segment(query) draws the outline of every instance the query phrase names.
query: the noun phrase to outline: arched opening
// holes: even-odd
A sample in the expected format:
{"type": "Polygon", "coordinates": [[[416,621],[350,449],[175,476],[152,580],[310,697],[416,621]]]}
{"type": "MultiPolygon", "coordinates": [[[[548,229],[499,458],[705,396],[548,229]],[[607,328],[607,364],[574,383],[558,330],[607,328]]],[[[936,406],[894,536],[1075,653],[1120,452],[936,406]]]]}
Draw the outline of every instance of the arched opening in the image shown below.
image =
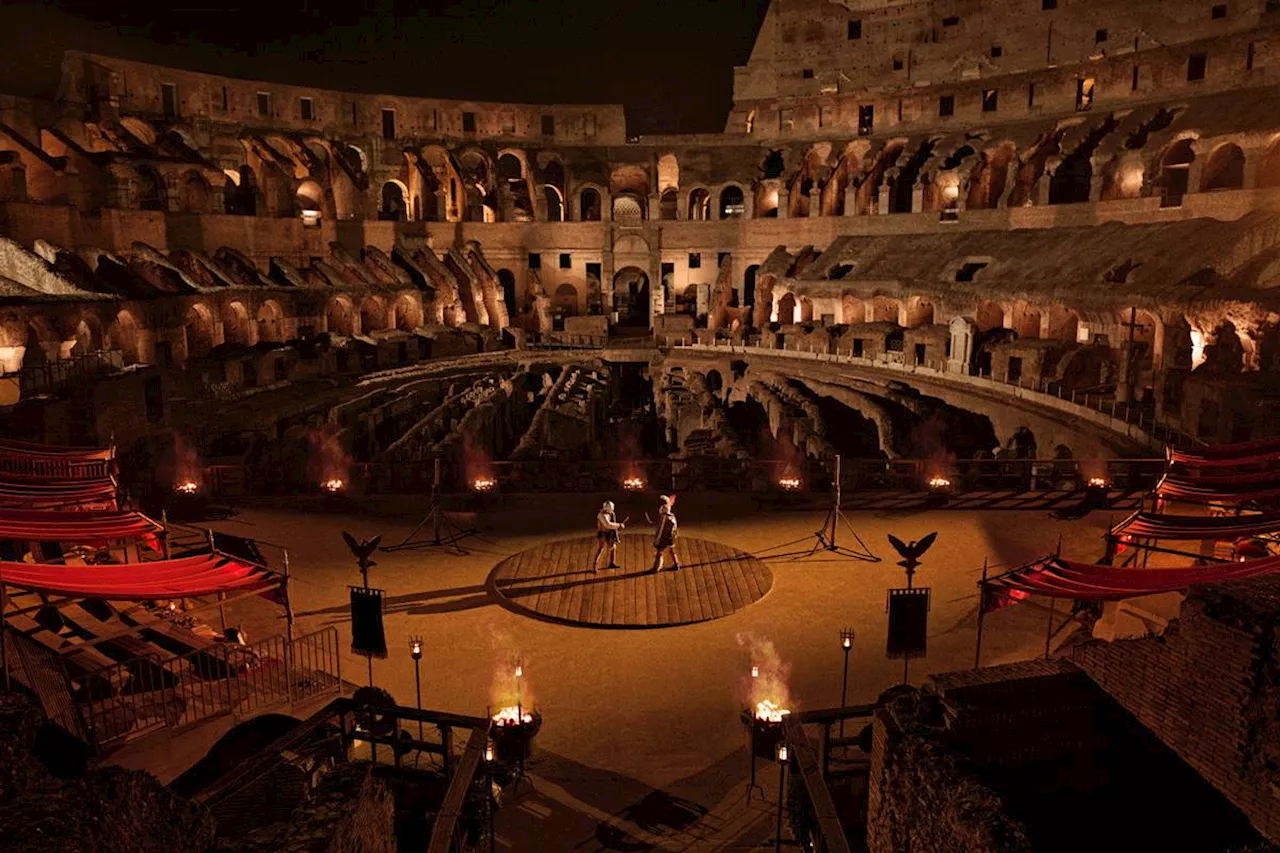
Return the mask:
{"type": "Polygon", "coordinates": [[[580,192],[580,221],[601,221],[602,215],[602,205],[600,192],[594,188],[588,187],[580,192]]]}
{"type": "Polygon", "coordinates": [[[516,290],[516,281],[514,273],[510,269],[502,268],[497,271],[497,277],[503,300],[507,310],[509,318],[515,318],[519,312],[516,290]]]}
{"type": "Polygon", "coordinates": [[[866,322],[866,304],[864,300],[852,294],[844,294],[841,301],[842,307],[842,323],[847,324],[860,324],[866,322]]]}
{"type": "Polygon", "coordinates": [[[797,311],[797,302],[795,296],[789,292],[783,295],[777,302],[777,318],[776,322],[780,324],[790,324],[798,322],[797,311]]]}
{"type": "Polygon", "coordinates": [[[1078,313],[1069,311],[1059,306],[1055,306],[1050,309],[1047,335],[1049,339],[1067,342],[1078,342],[1080,325],[1078,313]]]}
{"type": "Polygon", "coordinates": [[[345,297],[339,296],[330,301],[326,310],[326,327],[329,333],[349,337],[354,334],[354,309],[350,300],[345,297]]]}
{"type": "Polygon", "coordinates": [[[744,195],[742,189],[736,186],[728,186],[721,191],[718,211],[720,219],[730,219],[741,218],[745,212],[744,195]]]}
{"type": "Polygon", "coordinates": [[[193,171],[186,174],[181,185],[180,208],[183,213],[210,213],[211,197],[211,190],[207,181],[198,173],[193,171]]]}
{"type": "Polygon", "coordinates": [[[26,339],[22,360],[22,368],[41,367],[50,361],[49,354],[43,345],[42,336],[35,325],[28,325],[26,339]]]}
{"type": "Polygon", "coordinates": [[[257,340],[277,343],[285,340],[283,312],[280,305],[273,300],[265,300],[257,312],[257,340]]]}
{"type": "Polygon", "coordinates": [[[366,335],[372,332],[384,330],[388,328],[386,320],[386,310],[381,300],[372,296],[366,296],[362,302],[360,308],[360,323],[361,333],[366,335]]]}
{"type": "Polygon", "coordinates": [[[578,289],[570,283],[562,283],[556,288],[552,300],[552,306],[553,320],[562,324],[565,317],[578,316],[578,289]]]}
{"type": "Polygon", "coordinates": [[[934,324],[934,307],[932,303],[915,297],[907,304],[904,328],[915,328],[925,325],[934,324]]]}
{"type": "Polygon", "coordinates": [[[110,343],[110,348],[121,353],[124,364],[129,365],[136,364],[141,361],[141,355],[138,337],[138,323],[129,310],[122,310],[118,314],[110,329],[108,336],[110,343]]]}
{"type": "Polygon", "coordinates": [[[898,323],[901,311],[901,305],[898,300],[881,296],[877,296],[872,299],[870,322],[887,322],[898,323]]]}
{"type": "Polygon", "coordinates": [[[694,221],[705,221],[710,219],[710,192],[703,188],[696,188],[690,192],[688,218],[694,221]]]}
{"type": "Polygon", "coordinates": [[[806,296],[802,296],[799,301],[799,321],[803,323],[808,323],[813,321],[814,317],[814,311],[812,302],[810,298],[806,296]]]}
{"type": "Polygon", "coordinates": [[[407,195],[404,185],[396,179],[383,184],[381,191],[381,204],[379,212],[379,219],[390,221],[404,221],[406,217],[407,205],[406,199],[407,195]]]}
{"type": "Polygon", "coordinates": [[[298,211],[322,212],[324,208],[324,192],[319,183],[313,180],[308,180],[302,182],[297,188],[295,201],[298,211]]]}
{"type": "Polygon", "coordinates": [[[417,303],[412,296],[405,294],[399,297],[394,306],[395,328],[403,332],[413,332],[421,323],[421,312],[417,303]]]}
{"type": "Polygon", "coordinates": [[[501,155],[496,164],[496,171],[498,179],[505,182],[523,181],[524,177],[523,165],[518,157],[509,152],[501,155]]]}
{"type": "Polygon", "coordinates": [[[187,360],[203,358],[214,347],[214,324],[212,315],[206,306],[198,304],[192,304],[187,310],[184,317],[184,329],[187,360]]]}
{"type": "Polygon", "coordinates": [[[255,172],[251,166],[244,165],[234,172],[228,172],[228,179],[224,189],[224,206],[228,214],[252,216],[256,214],[258,187],[255,172]]]}
{"type": "Polygon", "coordinates": [[[662,193],[660,201],[660,219],[665,220],[676,220],[678,217],[678,191],[675,189],[668,189],[662,193]]]}
{"type": "Polygon", "coordinates": [[[1201,183],[1201,192],[1229,189],[1238,189],[1243,188],[1245,160],[1244,153],[1238,145],[1229,143],[1220,146],[1211,153],[1204,167],[1201,183]]]}
{"type": "Polygon", "coordinates": [[[560,190],[556,187],[551,185],[543,185],[543,191],[544,199],[546,204],[547,218],[547,222],[560,222],[564,221],[564,209],[563,202],[560,190]]]}
{"type": "Polygon", "coordinates": [[[225,306],[222,313],[224,343],[246,346],[251,345],[248,312],[241,302],[231,302],[225,306]]]}
{"type": "Polygon", "coordinates": [[[678,158],[673,154],[668,153],[660,157],[657,162],[658,191],[664,193],[668,190],[678,189],[680,183],[678,158]]]}
{"type": "Polygon", "coordinates": [[[518,157],[509,152],[501,155],[496,164],[497,185],[506,189],[511,199],[511,217],[513,221],[533,221],[535,217],[528,184],[525,175],[524,165],[518,157]]]}
{"type": "Polygon", "coordinates": [[[137,195],[138,207],[143,210],[161,211],[166,209],[164,183],[160,175],[152,168],[144,166],[137,169],[137,195]]]}
{"type": "Polygon", "coordinates": [[[1003,327],[1004,315],[1003,309],[998,303],[990,302],[983,302],[978,308],[974,316],[979,333],[1003,327]]]}
{"type": "Polygon", "coordinates": [[[756,282],[759,265],[751,265],[745,270],[744,277],[744,289],[743,287],[744,300],[743,304],[751,306],[755,305],[756,291],[756,282]]]}
{"type": "Polygon", "coordinates": [[[1086,156],[1069,156],[1060,163],[1051,176],[1049,192],[1049,204],[1054,205],[1087,202],[1090,196],[1092,181],[1092,166],[1090,158],[1086,156]]]}
{"type": "Polygon", "coordinates": [[[1194,160],[1193,139],[1183,139],[1170,147],[1161,159],[1160,175],[1158,181],[1163,206],[1179,206],[1189,187],[1189,167],[1194,160]]]}
{"type": "Polygon", "coordinates": [[[612,217],[614,221],[625,224],[635,224],[645,220],[643,200],[637,196],[629,194],[625,194],[614,197],[613,204],[612,217]]]}
{"type": "Polygon", "coordinates": [[[1027,303],[1018,303],[1010,312],[1010,328],[1016,332],[1019,338],[1040,338],[1041,314],[1039,310],[1027,303]]]}
{"type": "Polygon", "coordinates": [[[618,315],[618,325],[630,327],[648,327],[650,320],[650,288],[648,275],[638,267],[625,267],[615,275],[613,286],[614,302],[613,309],[618,315]]]}
{"type": "Polygon", "coordinates": [[[101,324],[96,317],[89,315],[82,319],[77,324],[75,334],[75,342],[71,351],[71,356],[84,356],[101,350],[103,345],[101,324]]]}

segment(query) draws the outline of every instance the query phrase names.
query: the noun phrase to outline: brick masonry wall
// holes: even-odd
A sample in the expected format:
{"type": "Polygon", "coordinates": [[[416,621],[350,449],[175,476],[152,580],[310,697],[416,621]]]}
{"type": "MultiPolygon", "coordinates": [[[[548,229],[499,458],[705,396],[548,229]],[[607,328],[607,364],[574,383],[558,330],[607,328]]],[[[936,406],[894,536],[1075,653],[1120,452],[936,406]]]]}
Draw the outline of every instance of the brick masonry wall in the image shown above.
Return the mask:
{"type": "Polygon", "coordinates": [[[1203,600],[1188,599],[1182,617],[1161,636],[1108,643],[1096,642],[1077,647],[1072,659],[1106,691],[1240,809],[1269,841],[1280,843],[1280,775],[1277,771],[1275,736],[1280,708],[1277,701],[1275,628],[1253,619],[1229,619],[1211,614],[1203,600]]]}
{"type": "Polygon", "coordinates": [[[932,853],[1031,853],[1032,848],[1022,827],[1006,815],[996,794],[959,769],[953,758],[935,738],[941,721],[935,700],[924,698],[918,691],[910,691],[891,701],[875,715],[872,730],[873,741],[868,803],[867,842],[870,853],[901,853],[905,851],[928,851],[932,853]]]}

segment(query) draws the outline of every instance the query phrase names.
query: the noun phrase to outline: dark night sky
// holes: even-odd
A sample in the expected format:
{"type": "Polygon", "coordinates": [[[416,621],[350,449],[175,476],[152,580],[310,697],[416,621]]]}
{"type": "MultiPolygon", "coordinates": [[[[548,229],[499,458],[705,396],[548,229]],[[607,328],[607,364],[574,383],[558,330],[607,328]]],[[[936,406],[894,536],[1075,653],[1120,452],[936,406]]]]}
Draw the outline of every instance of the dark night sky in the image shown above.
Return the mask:
{"type": "Polygon", "coordinates": [[[624,103],[631,133],[721,131],[731,103],[733,66],[745,63],[768,0],[341,0],[60,0],[0,0],[0,92],[50,96],[56,88],[61,51],[71,47],[207,72],[352,91],[523,102],[624,103]]]}

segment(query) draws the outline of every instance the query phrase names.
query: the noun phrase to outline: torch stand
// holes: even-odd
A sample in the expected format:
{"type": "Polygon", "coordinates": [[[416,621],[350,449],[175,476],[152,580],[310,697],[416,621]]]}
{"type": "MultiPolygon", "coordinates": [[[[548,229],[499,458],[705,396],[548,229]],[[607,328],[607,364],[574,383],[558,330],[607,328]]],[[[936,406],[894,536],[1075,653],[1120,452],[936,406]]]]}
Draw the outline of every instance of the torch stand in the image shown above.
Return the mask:
{"type": "Polygon", "coordinates": [[[880,558],[873,554],[857,533],[841,508],[841,488],[840,483],[841,457],[836,454],[834,484],[835,490],[833,502],[824,520],[821,528],[812,535],[812,545],[809,549],[781,550],[810,541],[810,537],[805,537],[775,546],[753,555],[762,560],[779,559],[802,560],[821,554],[832,554],[831,560],[840,557],[868,562],[880,562],[880,558]],[[859,547],[852,548],[838,544],[837,538],[842,524],[859,547]]]}
{"type": "Polygon", "coordinates": [[[461,539],[478,535],[478,530],[461,528],[449,518],[443,507],[440,492],[440,460],[436,457],[434,464],[431,503],[425,516],[402,543],[382,548],[388,552],[427,547],[443,547],[460,556],[469,553],[457,544],[461,539]],[[430,525],[434,535],[429,539],[415,540],[415,537],[430,525]]]}

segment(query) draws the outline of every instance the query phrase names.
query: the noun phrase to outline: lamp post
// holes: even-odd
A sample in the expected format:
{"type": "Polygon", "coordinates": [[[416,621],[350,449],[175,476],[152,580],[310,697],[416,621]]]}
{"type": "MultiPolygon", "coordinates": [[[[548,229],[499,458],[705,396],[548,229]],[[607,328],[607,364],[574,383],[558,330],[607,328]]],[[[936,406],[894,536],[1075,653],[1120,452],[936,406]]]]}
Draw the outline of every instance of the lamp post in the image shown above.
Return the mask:
{"type": "MultiPolygon", "coordinates": [[[[847,691],[849,660],[851,651],[857,634],[853,628],[841,629],[841,645],[844,657],[841,697],[841,709],[847,705],[847,691]]],[[[844,735],[844,719],[842,715],[839,725],[839,734],[842,739],[844,735]]]]}
{"type": "MultiPolygon", "coordinates": [[[[415,674],[416,706],[419,713],[422,709],[420,673],[420,663],[422,656],[423,642],[421,637],[410,637],[409,643],[411,654],[414,662],[415,674]]],[[[423,741],[423,723],[420,717],[418,721],[419,737],[419,741],[423,741]]]]}
{"type": "Polygon", "coordinates": [[[489,853],[494,853],[495,847],[495,804],[493,790],[493,766],[496,755],[495,747],[492,740],[487,740],[484,755],[486,766],[487,794],[489,833],[489,853]]]}
{"type": "Polygon", "coordinates": [[[517,689],[517,711],[516,724],[521,725],[523,721],[522,706],[522,686],[523,668],[521,659],[517,658],[515,666],[515,674],[517,689]]]}
{"type": "Polygon", "coordinates": [[[776,748],[776,757],[780,767],[778,802],[778,808],[777,825],[775,841],[775,853],[780,853],[785,792],[785,781],[787,766],[789,759],[789,752],[786,743],[782,741],[776,748]]]}

